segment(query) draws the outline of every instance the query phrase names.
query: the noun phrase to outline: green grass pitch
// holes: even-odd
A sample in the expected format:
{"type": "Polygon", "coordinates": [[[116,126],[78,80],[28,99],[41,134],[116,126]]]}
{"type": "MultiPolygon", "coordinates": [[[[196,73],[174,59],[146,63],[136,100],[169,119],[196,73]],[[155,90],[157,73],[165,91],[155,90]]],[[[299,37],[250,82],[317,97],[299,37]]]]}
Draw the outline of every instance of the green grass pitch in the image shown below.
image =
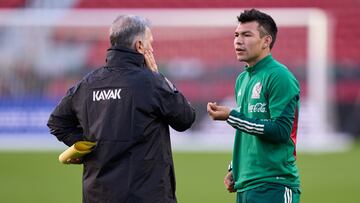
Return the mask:
{"type": "MultiPolygon", "coordinates": [[[[82,166],[62,165],[57,160],[58,152],[0,152],[0,202],[13,203],[31,202],[42,203],[62,203],[67,202],[72,203],[81,202],[81,180],[82,166]]],[[[300,153],[298,156],[298,165],[300,170],[302,182],[302,192],[301,203],[325,202],[328,203],[351,202],[360,202],[360,145],[358,142],[353,149],[347,152],[324,154],[306,154],[300,153]]],[[[177,183],[177,192],[178,202],[183,203],[235,203],[235,195],[227,192],[223,185],[223,180],[229,160],[231,159],[231,153],[189,153],[175,152],[174,154],[177,183]]]]}

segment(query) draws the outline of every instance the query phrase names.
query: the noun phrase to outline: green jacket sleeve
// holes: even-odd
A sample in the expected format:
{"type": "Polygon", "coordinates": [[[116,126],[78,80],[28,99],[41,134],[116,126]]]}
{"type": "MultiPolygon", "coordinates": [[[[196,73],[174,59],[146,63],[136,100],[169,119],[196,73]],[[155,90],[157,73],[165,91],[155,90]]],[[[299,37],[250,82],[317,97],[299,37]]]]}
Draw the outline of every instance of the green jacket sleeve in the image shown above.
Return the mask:
{"type": "MultiPolygon", "coordinates": [[[[260,138],[274,143],[285,142],[290,138],[290,134],[292,129],[292,122],[294,118],[283,116],[276,119],[264,119],[248,118],[243,115],[235,110],[232,110],[227,121],[228,123],[236,129],[256,136],[260,138]]],[[[287,108],[290,108],[291,104],[289,104],[287,108]]],[[[296,98],[293,99],[296,100],[296,98]]]]}

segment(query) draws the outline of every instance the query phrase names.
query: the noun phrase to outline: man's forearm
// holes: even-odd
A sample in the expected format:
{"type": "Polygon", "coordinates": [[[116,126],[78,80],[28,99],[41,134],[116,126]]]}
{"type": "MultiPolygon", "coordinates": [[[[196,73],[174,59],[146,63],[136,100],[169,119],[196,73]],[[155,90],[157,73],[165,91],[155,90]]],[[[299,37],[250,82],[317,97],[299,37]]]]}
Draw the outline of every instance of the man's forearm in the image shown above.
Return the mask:
{"type": "Polygon", "coordinates": [[[47,125],[50,129],[50,133],[56,136],[58,140],[64,143],[68,146],[72,145],[77,141],[83,140],[83,129],[79,126],[70,125],[69,123],[65,123],[64,121],[60,121],[56,119],[52,116],[51,115],[47,125]]]}
{"type": "Polygon", "coordinates": [[[256,136],[267,141],[275,143],[286,142],[290,138],[291,126],[287,122],[280,118],[276,120],[264,119],[260,119],[248,118],[233,109],[230,113],[228,120],[227,118],[227,123],[239,130],[256,136]]]}

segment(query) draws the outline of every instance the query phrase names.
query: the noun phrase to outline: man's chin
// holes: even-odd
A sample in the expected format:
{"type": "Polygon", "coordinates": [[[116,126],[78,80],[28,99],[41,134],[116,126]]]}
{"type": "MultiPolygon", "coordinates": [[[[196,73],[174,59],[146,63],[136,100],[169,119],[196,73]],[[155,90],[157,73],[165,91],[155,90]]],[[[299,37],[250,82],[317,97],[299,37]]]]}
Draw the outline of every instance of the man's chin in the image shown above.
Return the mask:
{"type": "Polygon", "coordinates": [[[241,56],[237,56],[237,60],[241,62],[245,62],[247,60],[245,58],[241,56]]]}

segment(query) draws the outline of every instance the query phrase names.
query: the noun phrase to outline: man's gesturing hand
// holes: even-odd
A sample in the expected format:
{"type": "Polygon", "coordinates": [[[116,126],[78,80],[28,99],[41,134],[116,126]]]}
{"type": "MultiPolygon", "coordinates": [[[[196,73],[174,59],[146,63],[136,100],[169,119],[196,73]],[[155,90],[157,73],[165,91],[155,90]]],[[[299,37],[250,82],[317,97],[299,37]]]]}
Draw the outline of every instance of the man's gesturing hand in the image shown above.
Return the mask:
{"type": "Polygon", "coordinates": [[[225,120],[229,117],[230,109],[228,107],[224,106],[219,106],[215,103],[217,102],[209,102],[207,105],[207,111],[210,117],[214,120],[225,120]]]}

